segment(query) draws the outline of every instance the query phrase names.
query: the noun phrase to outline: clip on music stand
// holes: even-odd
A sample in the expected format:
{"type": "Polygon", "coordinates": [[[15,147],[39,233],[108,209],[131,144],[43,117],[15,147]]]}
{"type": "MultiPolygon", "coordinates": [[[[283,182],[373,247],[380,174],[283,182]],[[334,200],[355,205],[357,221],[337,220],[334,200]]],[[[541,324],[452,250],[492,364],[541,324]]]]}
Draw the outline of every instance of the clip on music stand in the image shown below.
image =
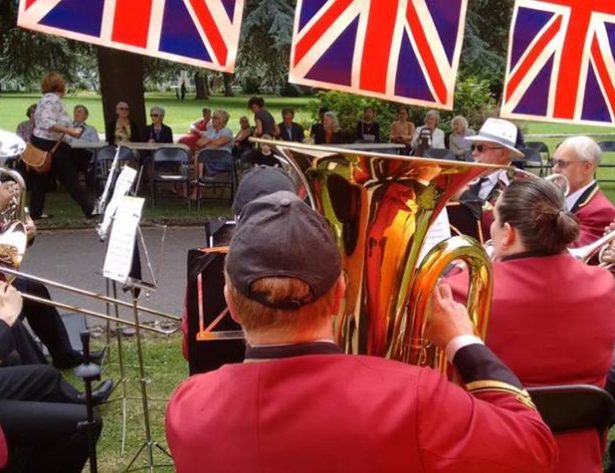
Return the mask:
{"type": "MultiPolygon", "coordinates": [[[[102,274],[112,281],[114,285],[114,293],[118,293],[115,285],[118,281],[131,290],[137,350],[137,356],[145,432],[145,440],[124,471],[133,471],[144,468],[154,472],[154,449],[158,449],[171,459],[171,455],[152,438],[147,390],[147,380],[145,374],[140,324],[138,301],[142,289],[147,290],[152,290],[156,288],[156,284],[145,243],[139,224],[142,209],[144,202],[143,198],[124,196],[117,210],[114,220],[102,274]],[[140,280],[140,271],[135,271],[133,256],[138,249],[136,236],[139,235],[154,284],[140,280]],[[131,468],[144,450],[147,454],[147,467],[131,468]]],[[[123,398],[124,408],[126,398],[123,398]]]]}

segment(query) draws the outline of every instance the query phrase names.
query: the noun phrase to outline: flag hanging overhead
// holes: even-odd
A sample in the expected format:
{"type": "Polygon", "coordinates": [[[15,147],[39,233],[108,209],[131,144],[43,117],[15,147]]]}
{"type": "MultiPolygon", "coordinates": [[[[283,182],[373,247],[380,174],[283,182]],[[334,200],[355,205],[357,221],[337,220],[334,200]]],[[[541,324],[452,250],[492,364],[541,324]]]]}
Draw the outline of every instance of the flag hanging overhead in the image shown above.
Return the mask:
{"type": "Polygon", "coordinates": [[[290,82],[306,85],[344,91],[417,105],[448,109],[452,108],[455,82],[463,37],[467,0],[297,0],[289,77],[290,82]]]}
{"type": "Polygon", "coordinates": [[[206,68],[228,72],[233,72],[238,44],[244,0],[20,0],[18,26],[40,32],[62,36],[72,39],[206,68]]]}
{"type": "Polygon", "coordinates": [[[505,117],[536,120],[605,125],[612,126],[615,120],[615,0],[516,0],[510,36],[507,71],[501,115],[505,117]]]}

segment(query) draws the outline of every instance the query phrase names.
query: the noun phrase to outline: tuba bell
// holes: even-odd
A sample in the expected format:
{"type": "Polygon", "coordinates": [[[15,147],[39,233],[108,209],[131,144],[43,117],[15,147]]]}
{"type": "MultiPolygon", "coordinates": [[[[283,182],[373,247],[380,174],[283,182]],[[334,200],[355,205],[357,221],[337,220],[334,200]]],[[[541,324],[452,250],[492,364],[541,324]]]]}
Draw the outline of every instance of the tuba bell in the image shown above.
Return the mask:
{"type": "Polygon", "coordinates": [[[418,158],[266,140],[253,140],[274,147],[300,183],[299,193],[309,200],[313,208],[322,214],[331,226],[341,254],[347,286],[344,308],[335,328],[336,341],[348,353],[374,355],[416,364],[444,368],[446,364],[443,355],[428,345],[423,336],[429,313],[426,306],[432,291],[447,264],[459,258],[466,260],[470,269],[471,297],[469,310],[479,335],[484,338],[491,297],[490,263],[483,249],[476,241],[466,237],[455,237],[437,246],[420,262],[421,249],[430,226],[447,202],[476,177],[502,167],[474,163],[418,158]]]}

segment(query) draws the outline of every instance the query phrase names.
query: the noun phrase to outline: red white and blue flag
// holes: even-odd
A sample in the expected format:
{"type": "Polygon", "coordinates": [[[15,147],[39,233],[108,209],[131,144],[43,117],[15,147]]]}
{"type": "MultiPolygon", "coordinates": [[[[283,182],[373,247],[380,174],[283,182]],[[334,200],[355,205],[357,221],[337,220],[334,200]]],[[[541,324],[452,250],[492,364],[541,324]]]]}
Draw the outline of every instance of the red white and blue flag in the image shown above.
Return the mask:
{"type": "Polygon", "coordinates": [[[615,118],[615,0],[516,0],[510,37],[507,74],[501,115],[511,118],[605,125],[613,126],[615,118]]]}
{"type": "Polygon", "coordinates": [[[455,83],[463,37],[467,0],[297,0],[289,77],[291,82],[306,85],[344,91],[416,105],[452,109],[455,83]]]}
{"type": "Polygon", "coordinates": [[[216,70],[232,72],[234,68],[244,4],[244,0],[20,0],[18,23],[20,27],[86,42],[216,70]]]}

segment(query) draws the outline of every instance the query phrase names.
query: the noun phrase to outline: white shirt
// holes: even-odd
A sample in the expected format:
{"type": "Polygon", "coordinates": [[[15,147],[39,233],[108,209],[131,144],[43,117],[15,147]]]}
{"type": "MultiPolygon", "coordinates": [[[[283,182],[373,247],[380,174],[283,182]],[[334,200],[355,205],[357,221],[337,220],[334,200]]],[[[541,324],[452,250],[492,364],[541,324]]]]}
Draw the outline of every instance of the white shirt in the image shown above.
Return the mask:
{"type": "Polygon", "coordinates": [[[570,194],[566,197],[566,207],[568,211],[571,211],[572,209],[575,205],[577,201],[586,190],[595,183],[595,180],[592,180],[589,184],[570,194]]]}
{"type": "MultiPolygon", "coordinates": [[[[437,128],[432,132],[432,141],[430,145],[432,149],[433,148],[441,149],[445,149],[445,137],[444,133],[441,129],[437,128]]],[[[420,134],[422,129],[427,128],[424,124],[416,129],[412,139],[411,146],[412,148],[416,148],[418,144],[420,134]]]]}
{"type": "Polygon", "coordinates": [[[505,170],[493,172],[486,176],[484,181],[482,182],[481,187],[478,193],[478,197],[483,200],[487,200],[487,199],[494,188],[500,180],[505,186],[509,186],[509,179],[507,174],[505,170]]]}

